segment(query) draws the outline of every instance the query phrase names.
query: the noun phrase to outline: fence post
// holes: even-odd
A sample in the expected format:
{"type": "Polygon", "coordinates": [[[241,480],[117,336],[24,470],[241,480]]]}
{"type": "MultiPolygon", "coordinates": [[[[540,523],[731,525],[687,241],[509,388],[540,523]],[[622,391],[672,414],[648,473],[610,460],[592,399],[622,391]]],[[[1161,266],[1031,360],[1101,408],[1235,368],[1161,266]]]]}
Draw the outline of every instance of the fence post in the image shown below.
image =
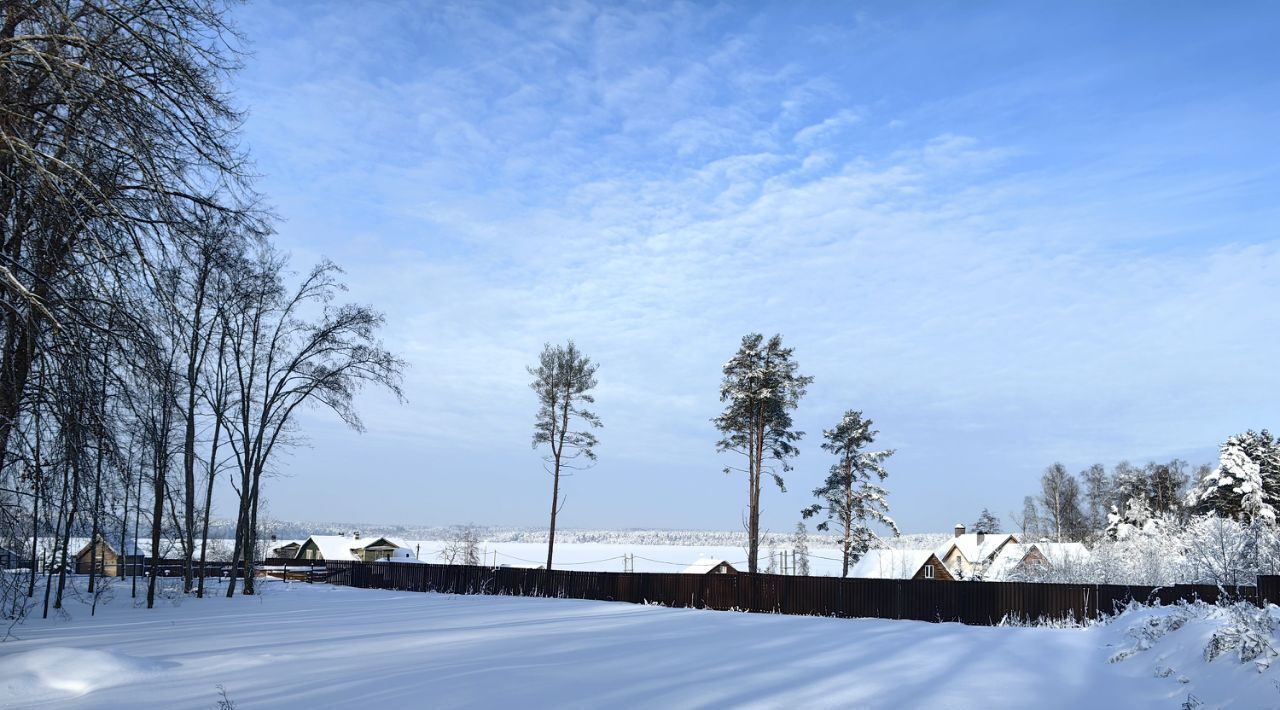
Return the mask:
{"type": "Polygon", "coordinates": [[[1280,575],[1258,575],[1256,585],[1257,604],[1261,607],[1265,608],[1268,603],[1275,604],[1280,604],[1280,575]]]}

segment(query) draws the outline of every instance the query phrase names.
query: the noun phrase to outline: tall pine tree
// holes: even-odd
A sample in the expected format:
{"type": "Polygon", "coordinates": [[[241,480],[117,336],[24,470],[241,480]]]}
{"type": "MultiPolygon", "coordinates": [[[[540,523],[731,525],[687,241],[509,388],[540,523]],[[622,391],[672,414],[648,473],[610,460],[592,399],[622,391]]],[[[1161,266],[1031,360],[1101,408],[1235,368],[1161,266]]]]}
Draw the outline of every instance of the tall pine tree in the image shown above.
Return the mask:
{"type": "Polygon", "coordinates": [[[549,452],[543,457],[546,469],[553,477],[553,493],[551,505],[546,569],[550,571],[552,567],[557,515],[563,503],[560,494],[560,481],[563,470],[586,468],[595,462],[597,439],[590,429],[602,426],[599,417],[584,407],[595,402],[591,392],[597,384],[595,373],[598,367],[569,340],[566,346],[545,344],[537,367],[528,367],[528,372],[536,378],[529,386],[536,392],[539,404],[532,443],[534,448],[546,445],[549,452]]]}
{"type": "Polygon", "coordinates": [[[897,535],[897,525],[888,514],[887,491],[878,484],[888,476],[882,462],[894,453],[892,449],[877,451],[866,451],[879,432],[872,430],[872,420],[863,419],[861,411],[848,410],[834,429],[824,431],[823,449],[835,455],[837,459],[823,485],[813,490],[813,495],[824,502],[803,509],[802,514],[807,519],[825,510],[828,518],[817,526],[819,530],[828,530],[833,519],[841,528],[842,576],[847,577],[850,565],[869,549],[876,536],[869,523],[877,522],[890,528],[897,535]]]}
{"type": "Polygon", "coordinates": [[[762,483],[766,474],[785,492],[785,485],[781,474],[791,469],[789,460],[800,453],[795,445],[804,433],[794,430],[791,414],[814,378],[800,375],[791,349],[783,347],[781,335],[774,335],[766,343],[760,333],[752,333],[743,337],[739,351],[724,365],[720,397],[725,406],[724,413],[712,420],[721,435],[716,451],[743,454],[747,460],[747,468],[725,467],[726,474],[736,470],[747,473],[749,484],[746,527],[748,534],[748,571],[755,574],[759,563],[760,501],[762,483]]]}

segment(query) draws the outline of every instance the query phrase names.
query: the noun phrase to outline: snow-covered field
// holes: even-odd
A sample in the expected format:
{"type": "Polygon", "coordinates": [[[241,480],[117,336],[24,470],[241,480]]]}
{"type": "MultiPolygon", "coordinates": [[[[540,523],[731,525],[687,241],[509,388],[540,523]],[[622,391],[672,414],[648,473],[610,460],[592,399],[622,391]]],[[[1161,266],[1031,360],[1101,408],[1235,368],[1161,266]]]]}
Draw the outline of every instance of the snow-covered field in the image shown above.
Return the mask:
{"type": "Polygon", "coordinates": [[[135,609],[123,588],[93,618],[77,603],[67,619],[29,620],[0,646],[0,707],[217,708],[220,685],[238,709],[338,707],[697,707],[1178,708],[1193,695],[1205,707],[1280,707],[1274,672],[1240,662],[1233,651],[1207,663],[1202,654],[1222,612],[1200,608],[1179,625],[1168,623],[1176,609],[1138,610],[1109,624],[1080,629],[990,628],[905,621],[851,620],[719,612],[588,601],[409,593],[268,582],[258,598],[164,601],[157,610],[135,609]]]}

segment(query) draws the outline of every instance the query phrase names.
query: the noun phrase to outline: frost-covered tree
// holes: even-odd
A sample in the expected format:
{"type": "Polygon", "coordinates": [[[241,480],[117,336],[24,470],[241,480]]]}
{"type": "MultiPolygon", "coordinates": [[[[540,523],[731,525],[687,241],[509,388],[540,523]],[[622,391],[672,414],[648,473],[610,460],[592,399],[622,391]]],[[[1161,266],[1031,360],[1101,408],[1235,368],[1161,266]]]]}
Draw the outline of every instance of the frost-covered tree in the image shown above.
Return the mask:
{"type": "Polygon", "coordinates": [[[806,525],[802,522],[798,522],[795,529],[792,540],[792,551],[795,563],[795,574],[802,576],[808,576],[810,572],[808,540],[808,533],[806,525]]]}
{"type": "Polygon", "coordinates": [[[1070,475],[1062,464],[1056,463],[1046,469],[1041,479],[1041,491],[1039,503],[1042,512],[1047,533],[1052,534],[1058,542],[1082,539],[1086,530],[1084,515],[1080,509],[1079,485],[1075,477],[1070,475]]]}
{"type": "Polygon", "coordinates": [[[1256,440],[1244,435],[1229,437],[1220,447],[1219,466],[1198,481],[1187,495],[1186,504],[1197,512],[1214,514],[1247,522],[1256,520],[1271,524],[1276,523],[1276,509],[1273,501],[1267,493],[1263,475],[1263,465],[1270,465],[1268,448],[1257,446],[1256,440]],[[1248,451],[1252,445],[1255,453],[1252,457],[1248,451]]]}
{"type": "Polygon", "coordinates": [[[879,484],[888,477],[883,462],[893,454],[894,450],[867,451],[879,432],[872,429],[872,420],[863,418],[861,411],[848,410],[835,428],[824,431],[823,449],[838,457],[823,485],[813,490],[813,495],[823,501],[802,510],[804,518],[812,517],[825,510],[827,518],[816,527],[825,532],[833,519],[838,525],[841,533],[842,575],[847,577],[850,565],[858,560],[871,546],[876,536],[870,524],[878,523],[890,529],[895,535],[899,534],[896,524],[888,514],[887,491],[879,484]]]}
{"type": "Polygon", "coordinates": [[[1255,584],[1257,573],[1257,532],[1234,520],[1213,515],[1197,516],[1187,528],[1182,547],[1185,551],[1188,568],[1189,578],[1197,582],[1221,585],[1255,584]]]}
{"type": "Polygon", "coordinates": [[[481,564],[479,535],[473,525],[457,526],[450,530],[438,555],[445,564],[455,564],[475,566],[481,564]]]}
{"type": "Polygon", "coordinates": [[[984,508],[978,518],[971,526],[973,533],[994,534],[1000,532],[1000,524],[998,519],[992,514],[988,508],[984,508]]]}
{"type": "Polygon", "coordinates": [[[790,470],[790,459],[799,454],[796,444],[804,434],[794,429],[791,414],[814,378],[799,375],[792,348],[783,347],[781,335],[774,335],[766,342],[758,332],[743,336],[739,350],[724,366],[719,398],[726,406],[721,415],[712,420],[721,437],[717,444],[717,451],[741,454],[747,458],[747,468],[725,467],[724,472],[742,471],[748,475],[749,489],[745,526],[748,534],[748,572],[755,573],[758,568],[760,537],[760,498],[764,475],[769,475],[780,490],[785,491],[785,484],[781,474],[790,470]]]}
{"type": "Polygon", "coordinates": [[[1083,486],[1086,504],[1085,512],[1089,529],[1095,534],[1104,529],[1107,524],[1107,516],[1112,504],[1113,493],[1111,480],[1103,464],[1097,463],[1080,472],[1079,477],[1083,486]]]}
{"type": "Polygon", "coordinates": [[[595,403],[592,391],[597,385],[595,374],[598,367],[569,340],[565,346],[545,344],[537,367],[526,368],[535,379],[530,386],[536,393],[539,405],[535,421],[533,447],[548,446],[548,453],[543,457],[544,467],[554,480],[551,506],[546,570],[552,570],[557,515],[563,504],[560,491],[561,475],[567,469],[580,469],[588,467],[596,461],[594,449],[599,440],[590,430],[602,426],[599,417],[584,406],[595,403]]]}

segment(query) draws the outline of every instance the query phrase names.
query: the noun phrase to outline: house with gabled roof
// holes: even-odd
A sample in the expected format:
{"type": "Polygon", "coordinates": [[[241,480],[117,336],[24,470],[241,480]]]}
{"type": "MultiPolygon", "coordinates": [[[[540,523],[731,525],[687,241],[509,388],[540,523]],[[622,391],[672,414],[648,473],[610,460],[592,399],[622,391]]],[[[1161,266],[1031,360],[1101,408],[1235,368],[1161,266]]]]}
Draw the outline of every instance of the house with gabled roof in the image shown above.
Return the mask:
{"type": "Polygon", "coordinates": [[[96,570],[97,575],[112,577],[123,577],[143,570],[145,554],[134,541],[125,540],[123,552],[117,551],[116,546],[99,534],[94,542],[85,544],[75,555],[75,573],[87,575],[96,570]]]}
{"type": "Polygon", "coordinates": [[[311,535],[299,546],[295,559],[337,561],[376,561],[395,557],[397,550],[408,548],[391,538],[381,537],[363,539],[358,531],[350,537],[343,535],[311,535]]]}
{"type": "Polygon", "coordinates": [[[966,533],[964,524],[956,524],[953,538],[937,548],[935,553],[954,576],[963,579],[983,576],[986,570],[1007,544],[1019,542],[1013,534],[993,533],[966,533]]]}
{"type": "Polygon", "coordinates": [[[1041,541],[1030,544],[1007,544],[987,568],[984,578],[995,581],[1013,581],[1038,578],[1053,570],[1062,570],[1087,563],[1092,553],[1081,543],[1076,542],[1060,543],[1041,541]]]}
{"type": "Polygon", "coordinates": [[[737,570],[729,563],[721,559],[711,558],[700,558],[680,572],[684,574],[737,574],[737,570]]]}
{"type": "Polygon", "coordinates": [[[865,552],[851,570],[849,577],[877,579],[926,579],[948,581],[953,581],[954,577],[932,550],[909,550],[877,549],[865,552]]]}

